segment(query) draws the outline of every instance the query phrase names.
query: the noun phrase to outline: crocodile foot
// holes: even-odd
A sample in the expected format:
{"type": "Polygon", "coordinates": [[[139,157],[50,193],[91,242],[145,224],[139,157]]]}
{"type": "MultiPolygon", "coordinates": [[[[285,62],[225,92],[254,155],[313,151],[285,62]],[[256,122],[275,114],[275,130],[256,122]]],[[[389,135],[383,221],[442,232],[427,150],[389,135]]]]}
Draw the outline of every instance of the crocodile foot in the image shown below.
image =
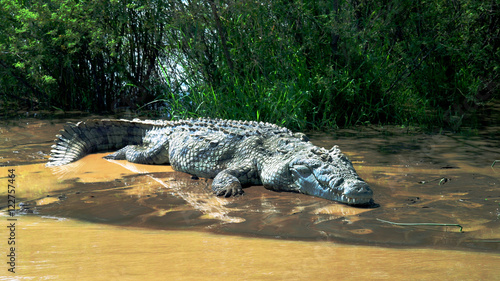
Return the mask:
{"type": "Polygon", "coordinates": [[[228,197],[242,195],[244,192],[242,188],[241,184],[237,178],[237,177],[223,171],[216,176],[213,181],[212,185],[212,189],[217,196],[221,196],[228,197]]]}

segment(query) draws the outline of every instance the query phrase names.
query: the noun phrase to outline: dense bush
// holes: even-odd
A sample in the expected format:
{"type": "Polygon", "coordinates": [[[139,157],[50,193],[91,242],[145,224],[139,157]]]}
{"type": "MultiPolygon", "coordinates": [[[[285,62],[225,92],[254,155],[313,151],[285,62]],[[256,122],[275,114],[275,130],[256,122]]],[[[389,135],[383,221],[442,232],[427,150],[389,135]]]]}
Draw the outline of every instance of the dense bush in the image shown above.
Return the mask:
{"type": "Polygon", "coordinates": [[[435,124],[443,126],[470,113],[479,105],[498,96],[500,49],[500,15],[497,1],[462,0],[422,1],[401,0],[371,1],[362,0],[304,1],[264,0],[221,1],[209,0],[174,1],[140,0],[129,3],[113,0],[82,1],[60,0],[11,1],[0,0],[0,89],[3,105],[88,110],[96,112],[111,111],[121,108],[161,108],[171,117],[205,116],[269,121],[297,128],[322,128],[362,123],[435,124]]]}

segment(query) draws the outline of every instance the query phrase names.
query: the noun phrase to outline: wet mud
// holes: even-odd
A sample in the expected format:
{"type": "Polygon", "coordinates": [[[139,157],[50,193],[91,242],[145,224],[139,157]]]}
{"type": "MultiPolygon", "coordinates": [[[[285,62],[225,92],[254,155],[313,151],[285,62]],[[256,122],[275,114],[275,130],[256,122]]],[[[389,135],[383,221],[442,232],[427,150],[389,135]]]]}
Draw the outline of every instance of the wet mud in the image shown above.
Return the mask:
{"type": "Polygon", "coordinates": [[[336,144],[349,156],[358,172],[372,187],[377,208],[357,208],[302,194],[269,191],[260,186],[245,187],[245,195],[234,198],[220,198],[213,195],[210,189],[211,179],[194,179],[189,175],[174,171],[168,166],[156,166],[132,164],[125,161],[109,161],[101,158],[107,153],[92,154],[70,165],[52,168],[44,168],[54,136],[67,120],[53,121],[23,120],[0,125],[0,154],[2,158],[1,176],[8,174],[6,169],[15,168],[18,178],[17,203],[22,202],[17,214],[70,218],[96,223],[150,229],[175,230],[191,230],[251,237],[275,238],[308,241],[329,241],[339,243],[376,246],[465,250],[500,252],[500,163],[492,167],[493,161],[500,157],[500,136],[496,127],[466,135],[446,133],[432,134],[396,127],[365,127],[328,133],[308,133],[314,144],[328,148],[336,144]]]}

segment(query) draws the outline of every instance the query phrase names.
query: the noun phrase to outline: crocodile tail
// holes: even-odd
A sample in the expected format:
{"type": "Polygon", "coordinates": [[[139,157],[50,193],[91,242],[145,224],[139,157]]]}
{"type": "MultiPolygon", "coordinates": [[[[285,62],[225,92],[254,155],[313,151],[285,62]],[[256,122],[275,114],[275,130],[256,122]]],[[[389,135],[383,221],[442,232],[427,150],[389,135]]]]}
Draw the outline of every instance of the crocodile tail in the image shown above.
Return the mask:
{"type": "Polygon", "coordinates": [[[113,120],[105,119],[103,120],[89,120],[76,123],[67,123],[57,136],[55,143],[52,147],[50,158],[46,166],[58,166],[67,164],[75,161],[83,157],[88,154],[99,151],[115,150],[131,144],[141,144],[146,131],[152,127],[148,122],[121,120],[113,120]]]}

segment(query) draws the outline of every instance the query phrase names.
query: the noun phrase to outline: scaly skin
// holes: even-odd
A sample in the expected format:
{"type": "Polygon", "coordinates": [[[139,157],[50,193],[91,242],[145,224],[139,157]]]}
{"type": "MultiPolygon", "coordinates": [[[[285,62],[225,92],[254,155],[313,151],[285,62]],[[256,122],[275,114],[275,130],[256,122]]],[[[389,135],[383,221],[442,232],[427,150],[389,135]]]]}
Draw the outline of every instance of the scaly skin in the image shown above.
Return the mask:
{"type": "Polygon", "coordinates": [[[144,164],[170,164],[175,170],[188,173],[199,177],[213,178],[212,188],[215,194],[228,197],[243,194],[242,185],[248,184],[263,185],[270,190],[298,192],[352,205],[369,205],[373,203],[372,190],[357,174],[348,158],[335,146],[329,150],[315,146],[309,142],[306,136],[269,123],[212,119],[196,119],[176,121],[105,120],[90,120],[74,124],[68,123],[56,140],[47,167],[68,164],[92,152],[119,149],[105,158],[144,164]]]}

